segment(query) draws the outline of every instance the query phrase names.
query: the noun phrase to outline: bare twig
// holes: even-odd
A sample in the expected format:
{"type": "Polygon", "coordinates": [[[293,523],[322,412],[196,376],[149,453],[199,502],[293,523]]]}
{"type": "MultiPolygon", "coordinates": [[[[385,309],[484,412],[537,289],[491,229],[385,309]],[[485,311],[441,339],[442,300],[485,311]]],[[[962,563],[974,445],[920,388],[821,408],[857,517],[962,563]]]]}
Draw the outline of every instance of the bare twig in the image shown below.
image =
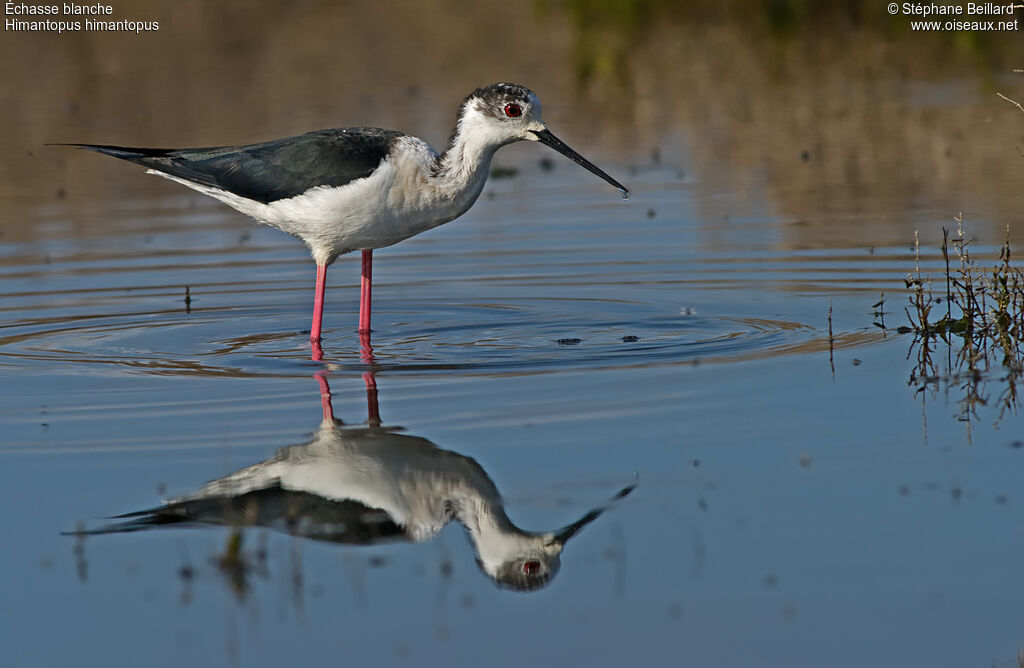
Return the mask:
{"type": "MultiPolygon", "coordinates": [[[[1008,97],[997,91],[996,95],[1014,105],[1024,113],[1024,106],[1021,105],[1021,103],[1008,97]]],[[[1015,71],[1020,71],[1019,69],[1015,71]]]]}

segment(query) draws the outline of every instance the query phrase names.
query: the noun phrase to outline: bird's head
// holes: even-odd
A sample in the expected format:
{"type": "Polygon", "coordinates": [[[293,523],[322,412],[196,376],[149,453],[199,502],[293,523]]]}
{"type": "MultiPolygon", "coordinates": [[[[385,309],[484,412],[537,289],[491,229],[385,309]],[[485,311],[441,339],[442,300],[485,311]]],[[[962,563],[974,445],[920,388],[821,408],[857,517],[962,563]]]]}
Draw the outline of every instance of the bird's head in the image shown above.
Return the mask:
{"type": "Polygon", "coordinates": [[[522,140],[537,140],[536,133],[545,131],[546,127],[541,118],[541,103],[532,91],[520,85],[508,83],[497,83],[475,90],[467,96],[460,107],[458,122],[461,133],[471,133],[497,145],[503,145],[522,140]]]}
{"type": "Polygon", "coordinates": [[[455,133],[467,141],[471,136],[477,141],[498,147],[521,140],[536,141],[552,148],[606,181],[621,191],[624,197],[628,197],[628,189],[584,158],[551,133],[542,119],[542,106],[537,96],[525,86],[509,83],[497,83],[475,90],[467,96],[460,107],[455,133]]]}

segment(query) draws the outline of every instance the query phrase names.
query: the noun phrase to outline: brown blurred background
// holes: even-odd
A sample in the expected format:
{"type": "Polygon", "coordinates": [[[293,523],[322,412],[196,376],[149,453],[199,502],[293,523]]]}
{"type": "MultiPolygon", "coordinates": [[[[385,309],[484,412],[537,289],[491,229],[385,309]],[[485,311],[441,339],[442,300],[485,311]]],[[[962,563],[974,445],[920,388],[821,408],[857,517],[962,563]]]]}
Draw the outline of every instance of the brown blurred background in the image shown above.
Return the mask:
{"type": "Polygon", "coordinates": [[[565,140],[611,171],[660,163],[677,174],[660,188],[692,188],[705,195],[720,193],[739,210],[777,217],[785,246],[836,247],[906,242],[921,220],[945,223],[961,211],[997,229],[1014,224],[1017,245],[1024,241],[1022,178],[1024,171],[1024,113],[994,95],[996,90],[1024,101],[1024,50],[1024,33],[920,33],[909,30],[909,17],[888,15],[885,2],[741,1],[593,0],[358,2],[315,0],[253,2],[242,0],[112,0],[116,19],[159,21],[160,31],[143,33],[4,33],[0,45],[2,71],[0,169],[0,241],[34,240],[42,220],[63,219],[67,236],[102,233],[103,211],[127,197],[167,193],[168,185],[110,160],[45,145],[49,142],[87,142],[153,146],[193,146],[246,143],[340,125],[380,125],[415,133],[443,149],[458,102],[473,87],[504,79],[525,83],[545,101],[545,118],[565,140]]]}

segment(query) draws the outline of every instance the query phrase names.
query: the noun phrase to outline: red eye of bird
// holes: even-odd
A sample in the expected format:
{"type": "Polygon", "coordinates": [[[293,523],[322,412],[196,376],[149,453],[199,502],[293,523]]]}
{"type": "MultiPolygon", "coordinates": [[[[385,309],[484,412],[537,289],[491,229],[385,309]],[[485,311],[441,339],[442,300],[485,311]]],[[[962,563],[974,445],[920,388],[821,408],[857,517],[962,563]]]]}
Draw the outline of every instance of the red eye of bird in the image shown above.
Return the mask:
{"type": "Polygon", "coordinates": [[[523,572],[528,575],[532,575],[537,574],[540,570],[540,563],[536,561],[528,561],[523,564],[523,572]]]}
{"type": "Polygon", "coordinates": [[[522,111],[521,107],[517,104],[511,103],[505,106],[504,109],[505,114],[509,117],[518,117],[521,115],[522,111]]]}

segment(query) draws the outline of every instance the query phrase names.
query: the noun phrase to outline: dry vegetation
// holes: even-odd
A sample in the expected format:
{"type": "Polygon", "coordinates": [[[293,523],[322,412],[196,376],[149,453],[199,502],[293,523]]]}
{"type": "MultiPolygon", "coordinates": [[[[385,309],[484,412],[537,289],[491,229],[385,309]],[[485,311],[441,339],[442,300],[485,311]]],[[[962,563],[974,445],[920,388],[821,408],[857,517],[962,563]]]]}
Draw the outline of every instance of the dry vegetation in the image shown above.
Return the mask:
{"type": "MultiPolygon", "coordinates": [[[[919,237],[915,231],[915,268],[904,281],[909,292],[909,304],[903,308],[909,324],[896,329],[898,333],[914,334],[908,357],[916,360],[908,382],[919,394],[944,392],[958,394],[959,420],[969,423],[978,417],[978,408],[993,403],[986,386],[993,382],[1000,390],[995,402],[999,409],[997,421],[1008,411],[1016,411],[1019,405],[1018,383],[1024,370],[1022,343],[1024,336],[1024,273],[1012,263],[1010,225],[1006,226],[1005,238],[995,265],[983,267],[971,256],[969,248],[972,240],[966,233],[963,215],[955,217],[956,227],[953,238],[943,227],[942,253],[944,273],[940,286],[934,286],[930,277],[921,273],[919,237]]],[[[876,325],[885,330],[884,295],[875,305],[876,325]]],[[[998,96],[1024,112],[1024,105],[997,91],[998,96]]]]}
{"type": "MultiPolygon", "coordinates": [[[[972,240],[966,233],[962,216],[958,216],[953,236],[943,229],[942,255],[944,262],[944,276],[937,286],[920,268],[919,243],[915,237],[918,261],[906,280],[910,303],[903,309],[910,324],[896,329],[901,333],[913,333],[913,338],[908,355],[916,360],[908,382],[918,393],[956,390],[959,395],[959,420],[967,422],[977,419],[977,409],[993,402],[985,387],[992,381],[1001,389],[995,404],[999,407],[998,420],[1008,411],[1015,411],[1020,403],[1017,387],[1024,370],[1024,273],[1013,265],[1008,230],[996,264],[984,268],[971,257],[969,247],[972,240]]],[[[883,315],[884,299],[876,305],[878,315],[883,315]]],[[[885,330],[884,319],[875,324],[885,330]]]]}

